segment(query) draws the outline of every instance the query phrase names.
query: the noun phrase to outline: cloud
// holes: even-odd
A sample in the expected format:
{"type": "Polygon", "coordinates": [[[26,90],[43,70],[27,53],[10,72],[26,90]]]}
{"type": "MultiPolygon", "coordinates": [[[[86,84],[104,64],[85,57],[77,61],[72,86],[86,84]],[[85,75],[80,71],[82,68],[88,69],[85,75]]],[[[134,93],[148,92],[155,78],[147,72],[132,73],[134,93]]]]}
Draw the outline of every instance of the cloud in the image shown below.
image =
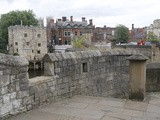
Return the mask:
{"type": "Polygon", "coordinates": [[[150,25],[153,21],[153,20],[158,18],[159,16],[160,6],[159,8],[160,1],[158,0],[75,0],[25,0],[0,0],[1,7],[0,11],[0,15],[1,14],[14,10],[18,9],[21,10],[32,9],[37,16],[37,17],[41,17],[52,16],[56,19],[66,15],[68,17],[73,15],[75,20],[81,20],[81,17],[86,17],[87,21],[89,19],[93,19],[94,24],[97,26],[101,26],[105,25],[110,26],[115,26],[118,24],[122,24],[128,26],[126,27],[130,27],[133,22],[137,27],[142,27],[150,25]]]}

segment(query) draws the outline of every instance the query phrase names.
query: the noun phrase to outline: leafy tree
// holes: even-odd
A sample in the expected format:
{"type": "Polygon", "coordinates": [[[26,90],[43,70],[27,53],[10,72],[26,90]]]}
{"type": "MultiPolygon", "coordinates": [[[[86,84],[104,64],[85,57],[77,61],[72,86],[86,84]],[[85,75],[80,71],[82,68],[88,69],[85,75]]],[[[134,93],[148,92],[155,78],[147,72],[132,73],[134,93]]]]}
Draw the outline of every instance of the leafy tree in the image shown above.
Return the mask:
{"type": "Polygon", "coordinates": [[[72,44],[74,48],[84,48],[85,47],[84,44],[85,40],[84,36],[79,36],[81,37],[74,37],[71,42],[71,44],[72,44]]]}
{"type": "Polygon", "coordinates": [[[116,43],[124,43],[128,42],[129,38],[129,33],[128,32],[129,30],[126,26],[122,25],[118,25],[116,28],[115,37],[116,39],[116,43]]]}
{"type": "MultiPolygon", "coordinates": [[[[34,26],[38,24],[38,20],[35,17],[35,15],[32,10],[25,10],[21,11],[17,10],[16,11],[12,11],[8,13],[4,14],[3,13],[0,17],[0,39],[1,37],[0,42],[0,49],[3,50],[5,50],[8,43],[8,27],[11,26],[17,25],[21,25],[21,23],[24,25],[32,25],[34,26]]],[[[1,52],[3,51],[0,51],[0,53],[1,52]]]]}
{"type": "Polygon", "coordinates": [[[149,32],[147,36],[147,41],[151,41],[149,42],[154,41],[159,41],[160,40],[153,32],[149,32]]]}

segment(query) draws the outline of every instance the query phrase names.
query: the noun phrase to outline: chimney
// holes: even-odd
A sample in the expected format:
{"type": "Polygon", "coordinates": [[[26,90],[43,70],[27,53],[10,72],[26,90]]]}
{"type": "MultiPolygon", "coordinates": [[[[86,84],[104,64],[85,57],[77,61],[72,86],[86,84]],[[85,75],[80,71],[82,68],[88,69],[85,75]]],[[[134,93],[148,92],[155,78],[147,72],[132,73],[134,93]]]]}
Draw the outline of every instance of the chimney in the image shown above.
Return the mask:
{"type": "Polygon", "coordinates": [[[58,19],[58,21],[61,21],[61,19],[58,19]]]}
{"type": "Polygon", "coordinates": [[[85,17],[82,17],[82,22],[85,22],[85,17]]]}
{"type": "Polygon", "coordinates": [[[67,18],[66,17],[62,17],[62,21],[65,22],[67,18]]]}
{"type": "Polygon", "coordinates": [[[134,29],[134,24],[132,24],[132,29],[134,29]]]}
{"type": "Polygon", "coordinates": [[[90,26],[91,25],[93,25],[93,20],[91,18],[89,21],[90,26]]]}
{"type": "Polygon", "coordinates": [[[70,21],[73,21],[73,16],[70,16],[70,21]]]}

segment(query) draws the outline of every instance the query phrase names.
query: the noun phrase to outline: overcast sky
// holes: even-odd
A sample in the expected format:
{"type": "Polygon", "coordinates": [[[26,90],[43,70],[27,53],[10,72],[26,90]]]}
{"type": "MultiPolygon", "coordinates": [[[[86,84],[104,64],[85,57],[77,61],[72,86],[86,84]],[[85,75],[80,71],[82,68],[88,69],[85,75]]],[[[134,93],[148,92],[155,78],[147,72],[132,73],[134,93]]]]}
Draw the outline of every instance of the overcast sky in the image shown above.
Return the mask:
{"type": "Polygon", "coordinates": [[[93,19],[93,22],[96,27],[101,27],[105,25],[109,27],[114,27],[119,24],[122,24],[130,28],[131,28],[132,22],[137,28],[139,27],[143,27],[148,26],[153,23],[153,20],[158,19],[160,18],[160,0],[0,0],[0,14],[3,14],[8,12],[12,10],[26,10],[31,9],[35,13],[37,17],[41,17],[45,18],[47,16],[51,16],[55,19],[62,18],[60,17],[65,16],[68,18],[72,15],[74,20],[81,20],[81,17],[86,17],[86,20],[93,19]]]}

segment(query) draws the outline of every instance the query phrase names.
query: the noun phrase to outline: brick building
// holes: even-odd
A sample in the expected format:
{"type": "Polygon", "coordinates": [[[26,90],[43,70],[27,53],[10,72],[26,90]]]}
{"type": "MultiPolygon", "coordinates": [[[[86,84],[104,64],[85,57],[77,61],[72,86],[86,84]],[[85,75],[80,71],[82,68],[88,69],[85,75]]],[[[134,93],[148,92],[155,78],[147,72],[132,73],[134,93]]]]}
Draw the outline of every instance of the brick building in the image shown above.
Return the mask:
{"type": "MultiPolygon", "coordinates": [[[[89,20],[89,24],[83,16],[81,21],[75,21],[73,20],[73,16],[70,16],[70,19],[67,19],[67,17],[62,17],[62,19],[58,19],[55,21],[51,18],[47,18],[47,39],[48,43],[53,43],[59,45],[70,44],[72,38],[76,36],[80,36],[87,33],[90,33],[91,36],[93,36],[93,31],[95,27],[93,24],[93,23],[92,19],[89,20]]],[[[92,40],[92,37],[91,38],[92,40]]]]}
{"type": "Polygon", "coordinates": [[[146,27],[140,28],[134,28],[134,24],[132,24],[132,28],[129,32],[129,41],[132,42],[137,42],[142,40],[146,40],[147,35],[147,31],[146,27]]]}

